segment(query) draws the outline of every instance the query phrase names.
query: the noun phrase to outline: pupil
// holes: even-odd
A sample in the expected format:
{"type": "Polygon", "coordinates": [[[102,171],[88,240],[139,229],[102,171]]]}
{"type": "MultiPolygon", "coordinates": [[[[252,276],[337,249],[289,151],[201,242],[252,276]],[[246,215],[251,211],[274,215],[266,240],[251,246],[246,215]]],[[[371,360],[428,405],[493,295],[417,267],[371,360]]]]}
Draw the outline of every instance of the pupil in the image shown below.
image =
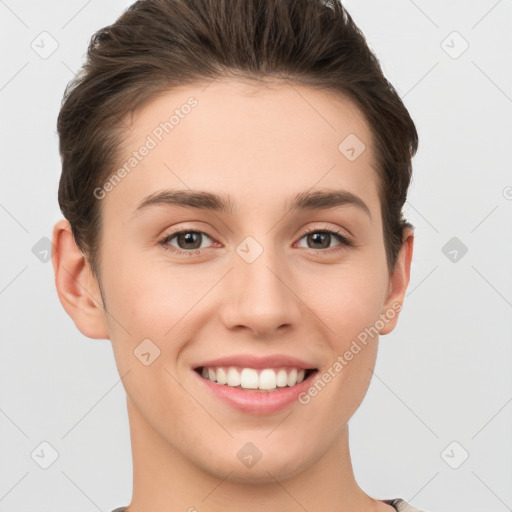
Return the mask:
{"type": "MultiPolygon", "coordinates": [[[[318,237],[325,237],[324,239],[324,243],[329,235],[330,234],[324,233],[315,233],[309,236],[315,241],[313,242],[319,242],[318,237]]],[[[322,248],[326,248],[329,247],[329,243],[325,244],[326,243],[322,244],[322,248]]]]}
{"type": "Polygon", "coordinates": [[[199,248],[200,244],[200,242],[198,246],[197,244],[197,240],[199,240],[200,233],[193,233],[189,232],[187,233],[183,233],[179,235],[179,243],[180,247],[182,241],[185,245],[190,244],[194,244],[194,238],[196,238],[195,242],[196,244],[195,246],[191,247],[183,247],[186,248],[195,249],[199,248]]]}

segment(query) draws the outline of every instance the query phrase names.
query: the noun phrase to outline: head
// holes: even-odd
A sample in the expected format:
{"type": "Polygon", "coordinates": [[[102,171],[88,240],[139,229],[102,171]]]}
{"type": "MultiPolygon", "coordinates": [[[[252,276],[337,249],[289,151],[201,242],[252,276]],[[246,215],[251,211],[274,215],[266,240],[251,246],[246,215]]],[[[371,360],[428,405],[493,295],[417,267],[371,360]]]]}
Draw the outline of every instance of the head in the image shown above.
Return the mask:
{"type": "Polygon", "coordinates": [[[412,250],[412,227],[401,214],[411,176],[411,160],[419,144],[413,121],[352,19],[338,2],[269,0],[142,0],[132,5],[115,23],[93,35],[84,68],[67,88],[58,121],[62,170],[58,198],[65,219],[54,230],[56,280],[60,299],[80,330],[89,337],[110,339],[127,394],[132,429],[157,435],[165,448],[213,474],[225,475],[228,471],[241,480],[266,479],[267,472],[287,476],[313,464],[336,442],[367,391],[376,355],[378,337],[393,330],[407,288],[412,250]],[[196,371],[203,362],[234,354],[262,356],[290,355],[307,362],[319,378],[329,372],[331,377],[321,392],[307,393],[289,408],[264,415],[235,410],[221,401],[211,401],[196,371]],[[241,465],[235,454],[249,440],[263,453],[262,463],[250,470],[241,465]],[[271,435],[267,434],[293,408],[293,414],[271,435]],[[140,350],[150,353],[151,365],[141,362],[140,350]]]}

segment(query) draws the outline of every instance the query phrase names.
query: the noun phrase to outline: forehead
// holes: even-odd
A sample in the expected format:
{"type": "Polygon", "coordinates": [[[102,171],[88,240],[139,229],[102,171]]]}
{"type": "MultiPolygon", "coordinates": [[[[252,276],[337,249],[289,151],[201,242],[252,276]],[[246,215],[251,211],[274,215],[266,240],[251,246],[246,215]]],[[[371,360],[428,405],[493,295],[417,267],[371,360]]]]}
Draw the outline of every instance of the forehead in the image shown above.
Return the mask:
{"type": "Polygon", "coordinates": [[[113,172],[123,176],[113,183],[103,204],[104,216],[109,210],[126,217],[134,211],[142,198],[163,188],[205,190],[227,194],[232,198],[235,211],[263,206],[267,209],[297,193],[316,189],[342,189],[364,197],[367,204],[378,200],[376,166],[372,133],[363,115],[353,103],[339,94],[292,84],[254,84],[220,79],[208,84],[180,87],[160,94],[130,117],[127,132],[119,153],[118,166],[113,172]]]}

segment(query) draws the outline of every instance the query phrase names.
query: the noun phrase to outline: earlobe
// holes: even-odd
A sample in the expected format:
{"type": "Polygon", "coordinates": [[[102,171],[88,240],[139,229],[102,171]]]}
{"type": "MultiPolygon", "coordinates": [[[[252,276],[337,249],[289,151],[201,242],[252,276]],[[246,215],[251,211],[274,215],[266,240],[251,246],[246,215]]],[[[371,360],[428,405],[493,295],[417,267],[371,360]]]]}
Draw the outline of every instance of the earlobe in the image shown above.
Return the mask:
{"type": "Polygon", "coordinates": [[[104,309],[98,282],[91,269],[90,265],[76,244],[68,221],[63,219],[54,224],[52,240],[53,246],[52,261],[55,277],[55,283],[60,302],[79,330],[87,337],[97,339],[108,339],[109,337],[106,319],[106,313],[104,309]]]}
{"type": "Polygon", "coordinates": [[[387,334],[393,330],[397,324],[398,318],[405,296],[410,279],[410,268],[413,254],[414,232],[412,228],[406,228],[404,231],[402,246],[398,255],[395,266],[389,278],[388,293],[381,313],[381,317],[384,322],[384,327],[378,331],[382,335],[387,334]]]}

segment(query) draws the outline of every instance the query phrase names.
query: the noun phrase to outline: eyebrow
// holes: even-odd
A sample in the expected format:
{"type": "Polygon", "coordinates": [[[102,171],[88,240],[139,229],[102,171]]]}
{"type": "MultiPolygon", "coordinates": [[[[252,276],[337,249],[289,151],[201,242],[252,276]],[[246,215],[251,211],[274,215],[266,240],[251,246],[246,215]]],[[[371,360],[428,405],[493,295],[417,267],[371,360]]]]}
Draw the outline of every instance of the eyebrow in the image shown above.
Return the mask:
{"type": "MultiPolygon", "coordinates": [[[[152,194],[144,198],[133,211],[132,216],[143,210],[156,205],[176,205],[184,207],[208,210],[223,213],[232,214],[234,204],[230,195],[194,190],[178,190],[166,189],[152,194]]],[[[287,209],[294,210],[321,210],[348,205],[355,206],[372,218],[369,208],[360,197],[348,191],[328,189],[311,192],[307,191],[298,194],[286,201],[287,209]]]]}

